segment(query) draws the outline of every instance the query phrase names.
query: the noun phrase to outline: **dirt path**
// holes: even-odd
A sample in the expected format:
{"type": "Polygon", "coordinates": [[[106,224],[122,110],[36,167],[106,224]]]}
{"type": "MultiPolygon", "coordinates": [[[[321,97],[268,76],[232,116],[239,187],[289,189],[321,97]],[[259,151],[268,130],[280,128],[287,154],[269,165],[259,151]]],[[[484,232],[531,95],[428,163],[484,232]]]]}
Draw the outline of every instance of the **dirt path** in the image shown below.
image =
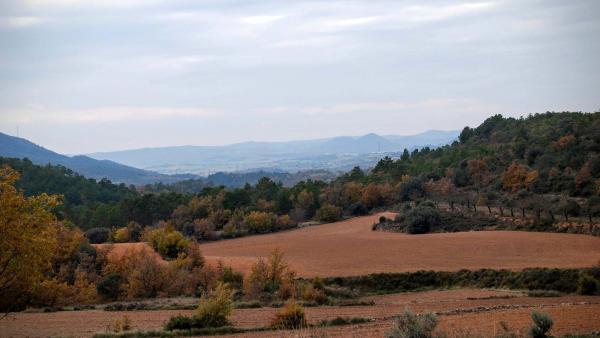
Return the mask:
{"type": "Polygon", "coordinates": [[[490,231],[412,235],[375,231],[370,229],[382,214],[393,218],[393,213],[383,213],[375,215],[359,217],[339,222],[284,232],[202,244],[203,253],[208,260],[214,262],[221,260],[226,264],[246,272],[257,257],[266,256],[276,247],[282,249],[288,262],[299,275],[304,277],[361,275],[379,272],[398,272],[424,270],[451,271],[462,269],[497,268],[520,269],[528,267],[550,267],[571,268],[592,266],[600,260],[600,238],[583,235],[510,231],[490,231]]]}
{"type": "MultiPolygon", "coordinates": [[[[366,337],[381,337],[391,324],[391,316],[401,313],[407,308],[418,313],[431,311],[439,313],[440,327],[453,330],[461,328],[479,328],[487,333],[495,328],[501,320],[506,320],[515,328],[521,328],[529,324],[529,316],[532,310],[542,310],[550,313],[557,324],[557,332],[585,332],[593,330],[600,330],[600,296],[571,296],[551,298],[534,298],[523,296],[520,292],[508,291],[472,289],[449,290],[408,293],[369,297],[375,302],[375,306],[335,307],[326,307],[306,308],[307,317],[310,323],[316,323],[325,319],[332,319],[339,316],[350,317],[373,318],[375,322],[354,326],[338,327],[327,329],[334,336],[343,336],[355,331],[366,337]]],[[[125,315],[129,316],[134,327],[140,330],[160,330],[170,317],[178,314],[191,315],[193,311],[174,310],[164,311],[140,311],[112,312],[94,310],[90,311],[43,313],[22,313],[12,314],[0,321],[0,337],[90,336],[97,332],[105,330],[108,325],[125,315]]],[[[234,310],[231,320],[235,326],[248,328],[267,326],[278,309],[272,308],[234,310]]],[[[270,336],[274,337],[287,336],[285,332],[263,332],[240,335],[254,337],[270,336]]]]}

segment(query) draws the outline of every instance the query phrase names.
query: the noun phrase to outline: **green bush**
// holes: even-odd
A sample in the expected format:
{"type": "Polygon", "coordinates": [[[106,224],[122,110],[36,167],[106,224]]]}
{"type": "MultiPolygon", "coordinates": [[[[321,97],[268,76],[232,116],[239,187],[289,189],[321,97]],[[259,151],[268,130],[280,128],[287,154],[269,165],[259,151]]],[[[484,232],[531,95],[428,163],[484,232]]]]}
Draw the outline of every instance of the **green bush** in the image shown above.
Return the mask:
{"type": "Polygon", "coordinates": [[[405,226],[406,232],[410,234],[422,234],[430,232],[431,229],[436,227],[440,225],[441,221],[440,214],[436,209],[429,206],[424,205],[420,205],[410,210],[406,215],[403,222],[405,226]]]}
{"type": "Polygon", "coordinates": [[[243,275],[241,272],[235,271],[230,267],[223,267],[222,272],[222,282],[230,286],[235,289],[242,289],[243,285],[243,275]]]}
{"type": "Polygon", "coordinates": [[[340,220],[342,215],[342,212],[340,208],[330,204],[325,204],[320,208],[318,209],[316,213],[316,217],[319,221],[326,222],[334,222],[340,220]]]}
{"type": "Polygon", "coordinates": [[[598,280],[595,279],[595,278],[588,274],[582,274],[578,281],[578,293],[584,295],[593,295],[599,292],[600,288],[600,284],[598,280]]]}
{"type": "Polygon", "coordinates": [[[529,330],[529,336],[533,338],[544,338],[548,337],[547,333],[550,331],[553,325],[553,320],[546,314],[541,313],[537,312],[533,312],[531,315],[533,322],[529,330]]]}
{"type": "Polygon", "coordinates": [[[176,230],[169,224],[160,228],[146,230],[143,235],[143,239],[148,242],[162,257],[176,259],[179,254],[187,249],[189,245],[189,241],[183,234],[176,230]]]}
{"type": "Polygon", "coordinates": [[[386,334],[386,338],[426,338],[435,337],[433,332],[437,324],[437,317],[432,313],[428,313],[421,315],[415,315],[410,310],[406,310],[405,313],[396,318],[390,331],[386,334]]]}
{"type": "Polygon", "coordinates": [[[358,202],[353,204],[348,207],[348,213],[353,216],[360,216],[367,215],[369,212],[367,207],[362,203],[358,202]]]}
{"type": "Polygon", "coordinates": [[[483,269],[474,271],[462,270],[454,272],[434,271],[421,271],[401,273],[382,273],[359,276],[324,278],[323,281],[326,286],[325,290],[327,295],[336,298],[345,298],[331,293],[336,290],[346,293],[350,296],[358,292],[367,293],[388,293],[427,289],[434,289],[454,287],[499,288],[537,290],[553,290],[566,293],[573,293],[577,291],[577,282],[580,277],[581,271],[577,269],[560,269],[533,268],[520,271],[483,269]]]}
{"type": "Polygon", "coordinates": [[[89,243],[94,244],[98,244],[107,242],[109,238],[110,234],[110,230],[106,228],[91,228],[85,232],[85,235],[89,242],[89,243]]]}
{"type": "Polygon", "coordinates": [[[178,316],[171,317],[165,326],[165,329],[170,331],[175,330],[190,330],[195,327],[196,327],[194,319],[192,318],[180,315],[176,315],[178,316]]]}
{"type": "Polygon", "coordinates": [[[96,286],[98,294],[105,300],[115,300],[119,298],[121,291],[121,285],[123,282],[123,277],[116,273],[112,273],[103,278],[96,286]]]}

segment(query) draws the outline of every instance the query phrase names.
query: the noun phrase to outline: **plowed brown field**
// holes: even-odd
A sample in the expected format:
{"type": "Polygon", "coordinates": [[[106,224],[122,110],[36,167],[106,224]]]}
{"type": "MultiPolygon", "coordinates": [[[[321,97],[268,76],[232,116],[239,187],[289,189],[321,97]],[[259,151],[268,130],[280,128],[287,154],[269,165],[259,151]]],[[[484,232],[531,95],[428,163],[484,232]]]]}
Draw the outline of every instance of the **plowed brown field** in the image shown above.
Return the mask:
{"type": "MultiPolygon", "coordinates": [[[[402,312],[408,308],[417,313],[430,311],[437,312],[440,322],[440,328],[451,332],[469,329],[475,333],[489,335],[499,328],[500,321],[507,321],[512,328],[523,331],[530,321],[529,317],[532,310],[548,312],[555,321],[554,334],[575,333],[582,333],[600,330],[600,296],[570,296],[551,298],[529,298],[518,292],[506,291],[470,289],[450,290],[419,292],[370,297],[376,304],[372,306],[328,307],[305,308],[309,323],[315,323],[324,319],[332,319],[339,316],[369,318],[374,320],[365,324],[321,329],[335,337],[382,337],[392,323],[391,317],[402,312]]],[[[21,313],[11,314],[0,322],[0,336],[7,337],[84,336],[90,336],[105,329],[109,324],[125,315],[129,316],[135,329],[142,330],[160,330],[168,318],[177,314],[189,315],[193,312],[180,310],[112,312],[93,310],[89,311],[42,313],[21,313]]],[[[234,310],[232,321],[235,326],[248,328],[267,326],[278,309],[272,308],[234,310]]],[[[297,336],[298,332],[277,331],[248,333],[232,336],[239,337],[290,337],[297,336]]]]}
{"type": "Polygon", "coordinates": [[[303,277],[360,275],[379,272],[400,272],[424,270],[453,271],[463,269],[496,268],[519,269],[530,267],[550,267],[571,268],[592,266],[600,260],[600,238],[583,235],[510,231],[491,231],[410,235],[370,230],[381,214],[393,218],[393,213],[382,213],[375,215],[355,218],[344,221],[277,233],[215,242],[200,245],[208,261],[222,260],[226,264],[243,271],[248,271],[251,264],[259,257],[265,257],[275,248],[280,247],[293,270],[303,277]]]}
{"type": "MultiPolygon", "coordinates": [[[[382,215],[394,217],[390,212],[279,233],[202,244],[201,248],[208,261],[220,261],[246,272],[253,262],[279,247],[292,268],[301,276],[338,276],[361,275],[377,272],[393,272],[414,271],[423,269],[450,271],[462,269],[497,268],[520,269],[528,267],[554,267],[567,268],[592,266],[600,260],[600,238],[582,235],[506,231],[411,235],[372,231],[371,226],[382,215]]],[[[364,324],[316,329],[332,337],[382,337],[392,324],[392,317],[408,308],[418,313],[429,311],[437,312],[441,329],[450,332],[468,331],[489,336],[498,331],[501,320],[507,322],[512,328],[523,332],[530,321],[530,313],[535,310],[550,313],[555,323],[553,334],[600,332],[600,296],[570,296],[551,298],[533,298],[511,291],[461,289],[455,290],[421,292],[369,297],[375,302],[375,306],[329,307],[306,308],[309,324],[340,316],[368,318],[373,320],[364,324]]],[[[135,328],[139,330],[160,330],[168,318],[177,314],[191,315],[192,311],[174,310],[116,312],[92,310],[88,311],[44,313],[13,313],[0,321],[0,337],[89,336],[106,329],[108,325],[125,315],[129,316],[135,328]]],[[[250,328],[267,326],[278,309],[271,308],[235,309],[231,319],[234,326],[250,328]]],[[[311,330],[303,332],[275,331],[244,333],[233,337],[310,337],[311,330]]],[[[110,257],[117,257],[128,249],[141,250],[148,244],[142,243],[112,245],[110,257]]]]}

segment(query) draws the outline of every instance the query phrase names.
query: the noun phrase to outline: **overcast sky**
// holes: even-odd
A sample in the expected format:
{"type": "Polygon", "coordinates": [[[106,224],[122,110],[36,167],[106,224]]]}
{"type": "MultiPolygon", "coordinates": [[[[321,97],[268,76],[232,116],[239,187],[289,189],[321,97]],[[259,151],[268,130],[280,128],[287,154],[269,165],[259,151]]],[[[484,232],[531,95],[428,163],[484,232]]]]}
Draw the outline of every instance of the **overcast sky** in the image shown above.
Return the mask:
{"type": "Polygon", "coordinates": [[[470,2],[458,1],[263,1],[95,0],[0,0],[0,131],[15,135],[19,127],[20,136],[57,151],[70,154],[154,146],[181,145],[213,145],[252,140],[263,141],[303,139],[341,135],[382,134],[413,134],[430,129],[459,129],[466,125],[476,125],[492,114],[519,115],[550,110],[594,111],[600,109],[600,1],[530,1],[526,0],[470,2]]]}

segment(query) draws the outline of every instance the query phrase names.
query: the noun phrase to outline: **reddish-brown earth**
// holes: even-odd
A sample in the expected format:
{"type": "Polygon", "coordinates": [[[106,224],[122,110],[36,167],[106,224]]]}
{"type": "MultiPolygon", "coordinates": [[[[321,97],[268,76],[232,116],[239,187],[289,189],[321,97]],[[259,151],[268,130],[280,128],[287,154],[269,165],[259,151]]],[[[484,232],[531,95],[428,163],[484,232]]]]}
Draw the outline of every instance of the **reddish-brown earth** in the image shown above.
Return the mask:
{"type": "Polygon", "coordinates": [[[519,269],[530,267],[550,267],[571,268],[592,266],[600,260],[600,238],[583,235],[511,231],[491,231],[411,235],[370,230],[372,226],[382,214],[393,218],[393,213],[382,213],[375,215],[355,218],[344,221],[277,233],[201,244],[201,248],[208,261],[222,260],[226,264],[243,271],[248,271],[251,265],[257,258],[266,256],[278,246],[283,252],[292,269],[302,277],[362,275],[379,272],[399,272],[423,270],[453,271],[463,269],[496,268],[519,269]]]}
{"type": "MultiPolygon", "coordinates": [[[[415,235],[371,231],[371,226],[382,215],[393,217],[391,212],[279,233],[202,244],[201,248],[208,261],[215,262],[219,260],[244,272],[260,257],[266,257],[275,247],[281,249],[290,265],[301,277],[362,275],[377,272],[393,272],[414,271],[423,269],[449,271],[462,269],[497,268],[520,269],[527,267],[553,267],[568,268],[592,266],[600,260],[600,238],[585,235],[500,231],[415,235]]],[[[505,320],[512,328],[523,332],[530,321],[530,315],[533,310],[548,312],[556,322],[553,334],[600,332],[600,296],[571,296],[552,298],[529,298],[517,292],[462,289],[454,290],[421,292],[370,297],[376,302],[375,306],[329,307],[306,308],[309,323],[340,316],[372,318],[373,322],[315,330],[333,337],[382,337],[392,324],[391,316],[401,313],[407,308],[419,313],[430,311],[438,312],[439,328],[452,334],[466,330],[488,336],[499,330],[499,323],[505,320]]],[[[168,318],[177,314],[191,315],[192,311],[174,310],[114,312],[93,310],[89,311],[42,313],[14,313],[0,320],[0,337],[92,336],[125,315],[129,316],[135,328],[141,330],[160,330],[168,318]]],[[[235,326],[249,328],[266,326],[279,308],[235,309],[231,319],[235,326]]],[[[307,337],[311,330],[301,332],[277,331],[246,333],[233,336],[240,337],[307,337]]],[[[148,245],[143,243],[113,245],[111,255],[122,255],[127,249],[140,250],[148,245]]]]}
{"type": "MultiPolygon", "coordinates": [[[[470,289],[419,292],[370,297],[376,304],[372,306],[335,307],[318,307],[305,309],[310,324],[325,319],[332,319],[339,316],[369,318],[374,321],[364,324],[320,329],[332,336],[381,337],[390,328],[392,321],[391,317],[402,312],[408,308],[417,313],[432,311],[439,313],[440,328],[448,332],[453,332],[468,329],[475,333],[489,335],[499,328],[500,321],[506,321],[514,329],[523,331],[530,321],[529,316],[533,310],[548,312],[555,321],[554,334],[573,333],[582,333],[600,330],[600,296],[570,296],[551,298],[535,298],[527,297],[518,292],[470,289]]],[[[5,337],[87,336],[105,330],[108,325],[125,315],[129,316],[135,329],[142,330],[159,330],[170,317],[178,314],[191,315],[193,311],[175,310],[112,312],[93,310],[89,311],[42,313],[20,313],[12,314],[0,321],[0,336],[5,337]]],[[[232,321],[235,326],[248,328],[267,326],[278,309],[272,308],[234,310],[232,321]]],[[[252,332],[233,336],[264,337],[297,336],[298,332],[277,331],[279,332],[252,332]]]]}

